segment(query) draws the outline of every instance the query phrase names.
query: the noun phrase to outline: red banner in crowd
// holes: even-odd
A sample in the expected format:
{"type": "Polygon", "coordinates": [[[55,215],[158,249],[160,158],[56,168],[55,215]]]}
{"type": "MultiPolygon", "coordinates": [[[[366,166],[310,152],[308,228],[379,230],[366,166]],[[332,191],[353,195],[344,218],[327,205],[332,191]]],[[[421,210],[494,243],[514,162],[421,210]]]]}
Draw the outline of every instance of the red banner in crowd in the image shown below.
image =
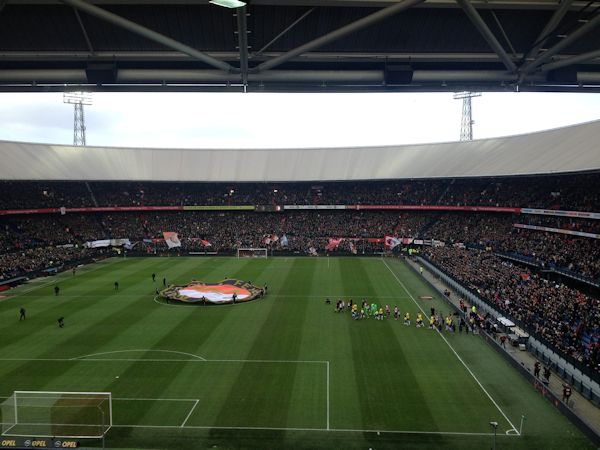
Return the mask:
{"type": "Polygon", "coordinates": [[[325,250],[330,251],[337,249],[337,248],[344,239],[345,238],[329,238],[328,243],[325,248],[325,250]]]}

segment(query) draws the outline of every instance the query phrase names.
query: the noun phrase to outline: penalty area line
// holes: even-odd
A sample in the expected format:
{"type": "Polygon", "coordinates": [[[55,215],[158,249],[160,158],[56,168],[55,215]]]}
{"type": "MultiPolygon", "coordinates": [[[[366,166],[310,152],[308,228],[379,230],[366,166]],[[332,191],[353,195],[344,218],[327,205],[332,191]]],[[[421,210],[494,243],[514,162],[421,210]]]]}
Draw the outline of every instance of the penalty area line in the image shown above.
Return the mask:
{"type": "Polygon", "coordinates": [[[180,427],[181,428],[185,427],[186,424],[188,420],[191,416],[199,402],[199,399],[196,399],[194,404],[191,408],[188,414],[183,422],[180,427]]]}
{"type": "MultiPolygon", "coordinates": [[[[506,435],[520,436],[519,432],[504,412],[493,398],[478,379],[472,371],[452,346],[443,334],[436,328],[437,333],[443,340],[476,382],[489,399],[502,415],[512,428],[512,429],[506,431],[506,435]],[[513,430],[516,434],[507,434],[513,430]]],[[[427,314],[411,293],[393,270],[389,266],[385,260],[382,260],[384,264],[399,284],[407,293],[416,305],[423,313],[427,317],[427,314]]]]}

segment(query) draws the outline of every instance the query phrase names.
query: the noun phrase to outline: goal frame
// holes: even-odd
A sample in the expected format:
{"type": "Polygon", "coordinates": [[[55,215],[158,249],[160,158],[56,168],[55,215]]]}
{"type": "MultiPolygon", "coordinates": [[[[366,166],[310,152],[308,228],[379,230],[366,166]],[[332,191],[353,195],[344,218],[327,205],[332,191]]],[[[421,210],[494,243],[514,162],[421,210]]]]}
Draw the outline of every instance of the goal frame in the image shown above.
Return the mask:
{"type": "MultiPolygon", "coordinates": [[[[25,434],[11,433],[10,430],[18,425],[18,394],[37,394],[42,395],[46,394],[59,396],[64,394],[71,395],[75,395],[104,396],[108,403],[108,423],[97,424],[103,428],[102,434],[98,435],[68,435],[46,434],[32,433],[37,437],[53,438],[88,439],[103,439],[107,433],[112,428],[113,422],[112,397],[112,392],[93,392],[89,391],[85,392],[71,391],[20,391],[13,391],[12,398],[13,398],[14,416],[15,423],[6,430],[2,430],[1,436],[29,437],[33,434],[25,434]]],[[[48,425],[61,425],[60,423],[48,425]]],[[[102,417],[105,417],[103,413],[102,417]]]]}
{"type": "Polygon", "coordinates": [[[246,251],[253,252],[264,252],[264,256],[262,255],[258,255],[258,257],[255,253],[248,257],[257,258],[264,258],[264,259],[268,258],[268,249],[266,248],[238,248],[236,254],[237,258],[239,259],[246,256],[240,256],[240,252],[246,251]]]}

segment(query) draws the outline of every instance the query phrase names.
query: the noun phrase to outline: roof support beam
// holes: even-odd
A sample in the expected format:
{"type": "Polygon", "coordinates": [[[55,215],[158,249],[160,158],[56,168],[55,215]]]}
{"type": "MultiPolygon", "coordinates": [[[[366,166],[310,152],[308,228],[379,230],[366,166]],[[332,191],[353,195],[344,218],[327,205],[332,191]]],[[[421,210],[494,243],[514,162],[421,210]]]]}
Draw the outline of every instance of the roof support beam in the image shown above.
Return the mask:
{"type": "Polygon", "coordinates": [[[327,44],[366,27],[418,4],[424,2],[424,0],[404,0],[389,7],[387,7],[331,32],[287,52],[280,56],[267,61],[257,66],[257,71],[263,71],[271,69],[297,56],[323,46],[327,44]]]}
{"type": "Polygon", "coordinates": [[[86,42],[89,52],[93,54],[94,52],[93,45],[92,47],[91,41],[81,18],[77,9],[73,8],[74,13],[76,17],[82,31],[82,33],[86,42]]]}
{"type": "Polygon", "coordinates": [[[257,52],[252,56],[256,57],[262,54],[273,44],[292,29],[306,17],[314,11],[315,7],[308,10],[304,13],[297,19],[293,22],[266,44],[257,52]]]}
{"type": "Polygon", "coordinates": [[[498,56],[505,66],[510,72],[516,72],[517,68],[515,64],[491,31],[469,0],[456,0],[466,14],[477,29],[482,35],[486,41],[498,56]]]}
{"type": "Polygon", "coordinates": [[[237,9],[236,16],[237,14],[237,27],[238,41],[240,64],[240,71],[243,85],[247,87],[248,79],[248,50],[247,27],[246,5],[237,9]]]}
{"type": "Polygon", "coordinates": [[[156,32],[115,14],[90,4],[83,0],[60,0],[64,3],[117,26],[156,42],[169,48],[179,51],[203,62],[211,66],[222,70],[229,71],[233,69],[231,65],[225,62],[212,57],[189,46],[173,39],[156,32]]]}
{"type": "Polygon", "coordinates": [[[542,65],[539,69],[543,72],[553,70],[564,67],[600,58],[600,49],[590,52],[586,53],[572,57],[560,60],[547,64],[542,65]]]}
{"type": "Polygon", "coordinates": [[[600,12],[596,16],[548,50],[536,59],[524,65],[521,69],[522,75],[526,75],[532,72],[539,66],[584,35],[600,24],[600,12]]]}
{"type": "Polygon", "coordinates": [[[526,54],[526,59],[534,58],[542,47],[546,42],[550,35],[557,27],[564,17],[570,8],[573,0],[563,0],[537,38],[531,50],[526,54]]]}

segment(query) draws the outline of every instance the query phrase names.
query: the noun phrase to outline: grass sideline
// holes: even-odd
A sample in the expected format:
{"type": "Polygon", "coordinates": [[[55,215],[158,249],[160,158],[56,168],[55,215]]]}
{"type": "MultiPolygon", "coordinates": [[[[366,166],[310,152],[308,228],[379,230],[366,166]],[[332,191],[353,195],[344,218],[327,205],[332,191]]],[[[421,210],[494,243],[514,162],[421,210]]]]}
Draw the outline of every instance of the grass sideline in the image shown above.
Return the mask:
{"type": "Polygon", "coordinates": [[[373,301],[410,312],[413,320],[420,308],[428,313],[431,306],[447,314],[449,307],[399,259],[355,258],[281,258],[259,259],[213,258],[143,258],[115,259],[82,268],[75,277],[66,272],[46,282],[21,287],[0,303],[0,396],[8,397],[16,390],[64,391],[108,391],[113,393],[114,421],[105,443],[110,448],[389,448],[486,448],[492,445],[489,421],[498,421],[498,448],[528,448],[593,449],[592,443],[530,387],[505,361],[477,337],[403,326],[401,321],[351,320],[349,313],[337,314],[332,311],[336,298],[373,301]],[[269,285],[269,294],[263,299],[231,307],[179,307],[154,302],[154,291],[165,276],[169,283],[182,284],[194,278],[210,282],[232,277],[269,285]],[[18,322],[19,307],[27,309],[27,321],[18,322]],[[517,435],[522,413],[526,418],[523,435],[517,435]],[[66,328],[58,329],[56,318],[64,315],[66,328]],[[61,295],[54,297],[54,283],[61,287],[61,295]],[[119,293],[113,290],[114,280],[120,283],[119,293]],[[332,305],[324,305],[326,296],[332,299],[332,305]],[[151,273],[157,273],[157,283],[152,282],[151,273]],[[432,296],[433,300],[420,300],[420,296],[432,296]]]}

